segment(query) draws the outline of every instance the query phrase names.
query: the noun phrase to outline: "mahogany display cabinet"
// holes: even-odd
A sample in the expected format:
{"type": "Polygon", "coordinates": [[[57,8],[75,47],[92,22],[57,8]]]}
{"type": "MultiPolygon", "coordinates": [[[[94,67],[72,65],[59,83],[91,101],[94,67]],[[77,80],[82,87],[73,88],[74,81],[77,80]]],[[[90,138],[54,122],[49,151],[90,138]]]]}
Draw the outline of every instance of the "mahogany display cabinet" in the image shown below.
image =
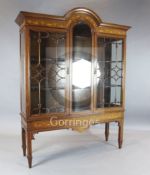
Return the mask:
{"type": "Polygon", "coordinates": [[[21,91],[21,113],[22,141],[23,155],[27,155],[29,167],[32,168],[32,141],[35,133],[61,129],[70,129],[82,132],[87,129],[92,125],[103,123],[105,124],[105,138],[108,142],[109,130],[109,122],[118,122],[118,144],[120,149],[122,147],[123,135],[123,130],[125,103],[125,78],[126,56],[126,32],[130,27],[128,26],[106,23],[102,21],[98,15],[89,9],[81,8],[74,8],[63,16],[58,16],[34,13],[26,12],[20,12],[15,22],[20,26],[20,68],[21,79],[20,83],[21,91]]]}

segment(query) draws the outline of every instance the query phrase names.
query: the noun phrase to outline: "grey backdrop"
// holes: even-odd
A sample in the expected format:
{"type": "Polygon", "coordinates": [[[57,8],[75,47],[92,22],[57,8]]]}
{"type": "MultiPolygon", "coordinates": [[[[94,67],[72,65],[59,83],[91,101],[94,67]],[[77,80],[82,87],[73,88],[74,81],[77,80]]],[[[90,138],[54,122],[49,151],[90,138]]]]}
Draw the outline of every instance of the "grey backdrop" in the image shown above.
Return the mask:
{"type": "Polygon", "coordinates": [[[103,21],[124,24],[132,26],[128,33],[127,46],[127,66],[126,89],[126,126],[146,128],[150,128],[150,77],[149,79],[150,73],[150,0],[81,0],[33,0],[0,0],[0,121],[1,119],[0,125],[6,128],[11,126],[19,128],[20,126],[19,120],[20,120],[19,114],[20,110],[19,91],[19,27],[13,22],[20,10],[28,11],[46,13],[51,14],[62,15],[72,8],[77,7],[86,7],[95,11],[100,16],[103,21]]]}

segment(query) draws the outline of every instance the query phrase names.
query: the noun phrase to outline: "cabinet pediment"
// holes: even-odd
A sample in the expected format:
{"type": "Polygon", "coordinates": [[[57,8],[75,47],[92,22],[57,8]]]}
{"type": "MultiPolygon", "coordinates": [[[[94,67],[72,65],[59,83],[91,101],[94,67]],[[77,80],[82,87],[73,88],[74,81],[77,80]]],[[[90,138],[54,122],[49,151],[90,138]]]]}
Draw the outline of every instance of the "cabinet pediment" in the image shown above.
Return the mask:
{"type": "Polygon", "coordinates": [[[90,24],[95,30],[96,31],[103,33],[114,34],[121,35],[125,35],[127,30],[131,27],[129,26],[119,25],[108,23],[103,22],[99,16],[94,12],[91,10],[84,8],[74,8],[68,12],[63,16],[58,16],[43,14],[36,13],[30,12],[23,12],[25,11],[20,12],[15,21],[19,26],[24,27],[25,25],[38,26],[42,26],[56,28],[68,29],[72,23],[74,23],[80,21],[84,21],[90,24]]]}

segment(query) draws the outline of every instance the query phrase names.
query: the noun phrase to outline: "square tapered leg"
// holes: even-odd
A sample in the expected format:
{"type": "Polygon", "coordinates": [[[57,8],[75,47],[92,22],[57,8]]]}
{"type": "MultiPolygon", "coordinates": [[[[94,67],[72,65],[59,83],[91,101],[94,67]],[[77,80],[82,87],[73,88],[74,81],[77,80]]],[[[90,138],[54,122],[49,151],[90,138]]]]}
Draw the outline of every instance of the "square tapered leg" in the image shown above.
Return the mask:
{"type": "Polygon", "coordinates": [[[32,166],[32,132],[28,132],[28,130],[26,135],[27,145],[27,156],[29,168],[33,167],[32,166]]]}
{"type": "Polygon", "coordinates": [[[22,130],[22,143],[23,155],[26,156],[26,133],[23,127],[22,130]]]}
{"type": "Polygon", "coordinates": [[[118,124],[118,128],[119,126],[118,131],[118,146],[120,150],[122,148],[123,138],[123,119],[119,121],[118,124]]]}
{"type": "Polygon", "coordinates": [[[105,123],[105,140],[108,141],[109,135],[109,123],[105,123]]]}

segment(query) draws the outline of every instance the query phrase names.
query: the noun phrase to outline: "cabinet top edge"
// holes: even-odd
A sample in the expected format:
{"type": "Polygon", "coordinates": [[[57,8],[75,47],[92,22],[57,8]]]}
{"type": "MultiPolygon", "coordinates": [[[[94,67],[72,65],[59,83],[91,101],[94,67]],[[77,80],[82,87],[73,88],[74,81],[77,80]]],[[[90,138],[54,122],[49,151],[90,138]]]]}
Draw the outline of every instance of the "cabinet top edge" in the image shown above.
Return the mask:
{"type": "Polygon", "coordinates": [[[132,27],[130,26],[124,25],[111,23],[103,22],[99,16],[96,13],[89,9],[85,8],[75,8],[67,12],[64,16],[52,15],[42,13],[38,13],[25,11],[20,11],[16,19],[15,20],[16,23],[20,26],[24,23],[26,19],[36,19],[41,20],[46,19],[44,20],[49,20],[64,21],[64,22],[68,20],[72,16],[76,14],[88,15],[89,16],[94,20],[98,27],[109,27],[124,30],[126,31],[132,27]]]}

